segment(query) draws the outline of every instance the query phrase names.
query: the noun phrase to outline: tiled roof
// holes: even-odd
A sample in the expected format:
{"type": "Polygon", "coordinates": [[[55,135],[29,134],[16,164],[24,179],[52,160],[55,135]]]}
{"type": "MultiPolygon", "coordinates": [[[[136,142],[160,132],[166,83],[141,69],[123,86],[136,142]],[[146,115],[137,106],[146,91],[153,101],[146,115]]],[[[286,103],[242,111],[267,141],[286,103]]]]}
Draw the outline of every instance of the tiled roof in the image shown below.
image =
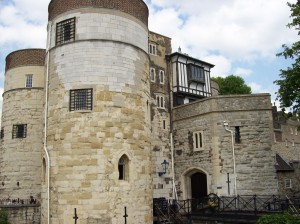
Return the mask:
{"type": "Polygon", "coordinates": [[[276,171],[294,171],[293,167],[289,164],[278,154],[276,154],[276,163],[275,165],[276,171]]]}

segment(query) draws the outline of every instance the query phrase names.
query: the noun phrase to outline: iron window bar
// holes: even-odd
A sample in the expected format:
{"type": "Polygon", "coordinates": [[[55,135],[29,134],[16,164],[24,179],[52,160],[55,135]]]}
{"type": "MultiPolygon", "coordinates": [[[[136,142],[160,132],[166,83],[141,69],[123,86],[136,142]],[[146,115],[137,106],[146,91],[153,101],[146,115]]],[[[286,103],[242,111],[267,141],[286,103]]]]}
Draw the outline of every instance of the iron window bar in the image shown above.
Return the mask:
{"type": "Polygon", "coordinates": [[[70,111],[85,110],[92,110],[93,104],[93,89],[91,88],[87,89],[82,89],[70,90],[70,102],[69,109],[70,111]]]}
{"type": "Polygon", "coordinates": [[[27,124],[19,124],[17,125],[13,125],[13,129],[12,136],[13,140],[15,138],[26,138],[27,136],[27,124]]]}
{"type": "Polygon", "coordinates": [[[56,45],[60,45],[65,43],[70,42],[75,40],[75,17],[60,22],[56,24],[56,45]]]}

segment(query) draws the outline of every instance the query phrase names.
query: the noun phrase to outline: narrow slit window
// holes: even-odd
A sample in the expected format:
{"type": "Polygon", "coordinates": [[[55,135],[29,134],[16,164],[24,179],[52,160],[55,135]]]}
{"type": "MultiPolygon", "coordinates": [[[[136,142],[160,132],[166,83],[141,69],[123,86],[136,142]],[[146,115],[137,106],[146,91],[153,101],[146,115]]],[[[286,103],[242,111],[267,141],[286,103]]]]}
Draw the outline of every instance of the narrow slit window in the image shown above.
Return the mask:
{"type": "Polygon", "coordinates": [[[240,128],[241,127],[237,126],[235,128],[235,143],[239,144],[240,142],[241,144],[241,141],[240,128]]]}
{"type": "Polygon", "coordinates": [[[119,159],[118,166],[119,178],[117,179],[121,180],[125,180],[128,181],[129,177],[129,161],[127,156],[125,155],[124,155],[119,159]]]}
{"type": "Polygon", "coordinates": [[[194,149],[195,151],[203,149],[203,132],[201,131],[197,131],[199,132],[194,132],[193,135],[193,143],[194,149]]]}
{"type": "Polygon", "coordinates": [[[153,82],[155,82],[155,70],[156,69],[152,68],[150,70],[150,80],[153,82]]]}
{"type": "Polygon", "coordinates": [[[164,71],[162,70],[160,70],[159,79],[160,77],[160,84],[164,84],[164,71]]]}

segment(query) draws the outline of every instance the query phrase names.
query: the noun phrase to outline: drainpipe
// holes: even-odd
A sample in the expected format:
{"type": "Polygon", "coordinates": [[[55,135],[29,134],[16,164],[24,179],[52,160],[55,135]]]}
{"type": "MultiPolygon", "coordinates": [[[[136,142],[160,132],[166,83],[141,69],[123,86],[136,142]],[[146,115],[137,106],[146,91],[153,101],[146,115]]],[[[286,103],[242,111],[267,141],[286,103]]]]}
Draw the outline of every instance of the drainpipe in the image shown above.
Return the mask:
{"type": "Polygon", "coordinates": [[[234,140],[234,131],[229,129],[228,128],[228,122],[224,121],[224,126],[225,130],[231,133],[232,143],[232,151],[233,161],[233,165],[234,181],[234,195],[237,196],[237,191],[236,176],[236,168],[235,155],[234,140]]]}
{"type": "Polygon", "coordinates": [[[173,135],[171,131],[170,135],[171,149],[171,156],[172,172],[172,178],[173,192],[174,198],[177,202],[178,198],[175,182],[175,176],[174,161],[174,150],[173,139],[173,135]]]}
{"type": "Polygon", "coordinates": [[[47,56],[46,78],[45,89],[45,99],[44,118],[44,149],[47,160],[47,164],[48,168],[47,173],[47,216],[47,223],[50,224],[50,157],[47,148],[47,122],[48,102],[48,91],[49,71],[49,67],[50,57],[49,52],[51,41],[51,36],[52,24],[53,23],[49,22],[48,27],[48,40],[46,52],[47,56]]]}

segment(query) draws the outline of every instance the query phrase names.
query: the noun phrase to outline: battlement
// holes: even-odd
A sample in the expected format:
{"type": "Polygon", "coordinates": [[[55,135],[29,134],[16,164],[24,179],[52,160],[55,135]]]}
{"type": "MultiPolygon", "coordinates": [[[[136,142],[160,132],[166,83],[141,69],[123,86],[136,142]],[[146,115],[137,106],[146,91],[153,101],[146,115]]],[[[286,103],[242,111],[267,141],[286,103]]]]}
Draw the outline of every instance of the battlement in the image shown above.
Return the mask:
{"type": "Polygon", "coordinates": [[[6,71],[12,68],[23,66],[44,66],[44,63],[46,51],[45,49],[25,49],[21,50],[15,51],[9,54],[6,58],[6,64],[5,71],[6,71]]]}
{"type": "Polygon", "coordinates": [[[48,17],[49,21],[53,19],[57,16],[68,11],[81,8],[90,8],[88,7],[97,8],[104,8],[118,10],[131,15],[135,17],[142,22],[148,27],[148,17],[149,13],[147,5],[141,0],[87,0],[83,1],[79,0],[67,0],[63,1],[59,0],[52,0],[49,5],[48,10],[48,17]]]}

